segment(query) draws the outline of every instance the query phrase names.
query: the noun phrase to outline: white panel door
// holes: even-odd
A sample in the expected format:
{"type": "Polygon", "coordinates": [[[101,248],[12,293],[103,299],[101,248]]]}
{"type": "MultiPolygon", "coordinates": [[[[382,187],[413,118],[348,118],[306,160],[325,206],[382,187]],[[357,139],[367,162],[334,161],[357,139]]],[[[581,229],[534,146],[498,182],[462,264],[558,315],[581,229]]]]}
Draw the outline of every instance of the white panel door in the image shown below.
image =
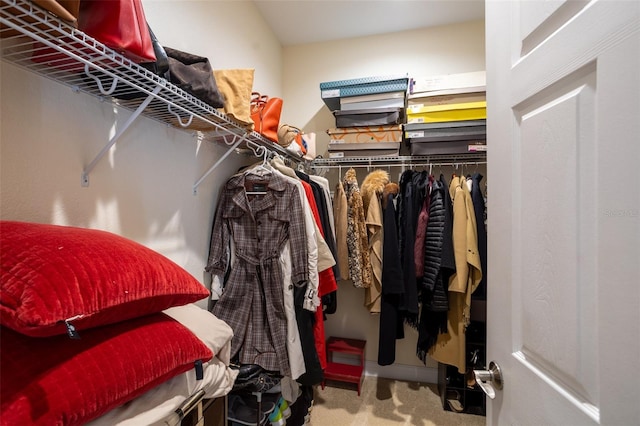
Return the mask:
{"type": "Polygon", "coordinates": [[[505,387],[488,403],[487,424],[550,425],[640,425],[640,1],[487,1],[486,20],[487,42],[488,166],[488,331],[487,361],[494,360],[501,368],[505,387]]]}

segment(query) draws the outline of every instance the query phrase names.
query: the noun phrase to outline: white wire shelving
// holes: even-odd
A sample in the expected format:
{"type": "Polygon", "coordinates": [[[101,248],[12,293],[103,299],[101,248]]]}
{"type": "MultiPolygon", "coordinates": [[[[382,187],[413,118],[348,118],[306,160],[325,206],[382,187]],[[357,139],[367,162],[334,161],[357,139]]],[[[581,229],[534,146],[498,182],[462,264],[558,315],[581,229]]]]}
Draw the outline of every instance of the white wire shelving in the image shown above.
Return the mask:
{"type": "Polygon", "coordinates": [[[85,93],[131,111],[130,117],[88,165],[82,170],[81,181],[82,186],[89,186],[89,174],[110,148],[139,116],[144,116],[178,129],[197,134],[199,138],[226,145],[229,149],[193,186],[194,193],[207,176],[232,152],[252,152],[262,157],[266,150],[271,154],[277,154],[295,163],[303,160],[254,131],[248,132],[245,125],[236,121],[152,72],[133,62],[108,47],[27,0],[0,0],[0,52],[2,60],[70,87],[75,91],[85,93]],[[125,99],[134,94],[140,95],[132,99],[125,99]]]}

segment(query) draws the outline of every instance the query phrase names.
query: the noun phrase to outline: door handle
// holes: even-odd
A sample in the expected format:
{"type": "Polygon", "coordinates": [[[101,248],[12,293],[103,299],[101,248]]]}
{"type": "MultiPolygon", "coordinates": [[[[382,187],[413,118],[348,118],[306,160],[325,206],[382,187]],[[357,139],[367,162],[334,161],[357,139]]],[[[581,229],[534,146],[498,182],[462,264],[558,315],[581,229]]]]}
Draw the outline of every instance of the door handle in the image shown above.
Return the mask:
{"type": "Polygon", "coordinates": [[[489,398],[494,399],[495,397],[495,390],[503,390],[503,377],[499,365],[493,361],[491,361],[488,370],[473,370],[474,375],[477,383],[489,398]]]}

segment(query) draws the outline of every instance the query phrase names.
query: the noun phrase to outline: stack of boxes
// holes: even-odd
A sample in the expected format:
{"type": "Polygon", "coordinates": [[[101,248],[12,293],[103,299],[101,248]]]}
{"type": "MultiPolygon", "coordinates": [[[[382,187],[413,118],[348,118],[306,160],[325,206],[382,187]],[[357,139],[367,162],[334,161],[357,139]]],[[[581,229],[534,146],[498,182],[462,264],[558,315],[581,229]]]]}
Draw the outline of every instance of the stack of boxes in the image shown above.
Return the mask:
{"type": "Polygon", "coordinates": [[[335,128],[327,129],[330,139],[328,149],[330,158],[384,156],[398,156],[403,137],[403,125],[406,115],[406,96],[409,83],[409,76],[396,76],[370,77],[320,83],[322,99],[335,116],[335,128]]]}
{"type": "Polygon", "coordinates": [[[453,74],[411,79],[408,98],[407,113],[407,123],[404,128],[406,141],[410,146],[411,155],[454,154],[462,154],[486,151],[486,75],[484,71],[453,74]]]}

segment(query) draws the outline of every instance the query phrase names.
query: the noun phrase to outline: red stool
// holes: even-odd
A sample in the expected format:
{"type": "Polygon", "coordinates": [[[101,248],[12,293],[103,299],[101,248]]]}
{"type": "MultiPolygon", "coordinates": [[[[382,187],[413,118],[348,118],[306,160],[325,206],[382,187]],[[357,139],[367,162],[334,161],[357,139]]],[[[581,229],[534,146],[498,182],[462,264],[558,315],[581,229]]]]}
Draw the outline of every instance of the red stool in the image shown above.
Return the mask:
{"type": "Polygon", "coordinates": [[[327,365],[321,386],[324,390],[326,380],[332,380],[350,383],[354,383],[358,385],[358,396],[361,392],[361,388],[364,377],[365,353],[366,341],[354,339],[335,337],[330,337],[327,342],[326,346],[327,350],[327,365]],[[359,365],[355,365],[333,362],[333,353],[339,353],[358,356],[359,365]]]}

